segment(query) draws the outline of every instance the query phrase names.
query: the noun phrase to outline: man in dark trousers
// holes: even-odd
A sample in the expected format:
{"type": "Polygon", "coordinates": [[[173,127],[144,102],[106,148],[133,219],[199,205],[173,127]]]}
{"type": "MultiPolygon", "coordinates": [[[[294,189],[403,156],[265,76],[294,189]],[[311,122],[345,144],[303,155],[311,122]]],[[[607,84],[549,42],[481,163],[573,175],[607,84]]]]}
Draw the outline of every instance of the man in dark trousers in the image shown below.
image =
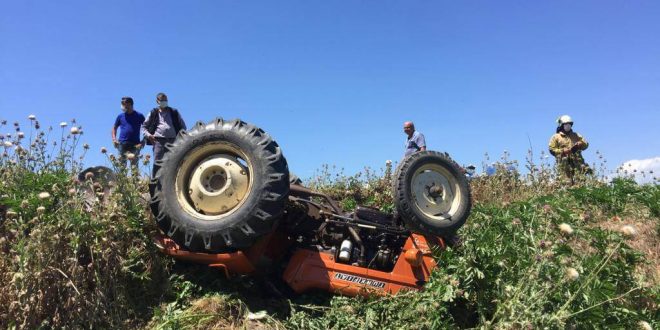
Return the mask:
{"type": "Polygon", "coordinates": [[[169,106],[167,94],[162,93],[158,93],[156,99],[158,107],[152,109],[142,126],[142,132],[148,144],[153,145],[154,162],[152,172],[153,178],[160,167],[155,163],[163,157],[166,151],[165,145],[174,141],[178,133],[182,130],[186,130],[186,125],[178,110],[169,106]]]}
{"type": "Polygon", "coordinates": [[[131,165],[136,165],[138,160],[138,155],[142,146],[140,136],[140,129],[145,120],[144,116],[133,108],[134,102],[131,97],[123,97],[121,100],[121,105],[122,113],[118,115],[112,128],[111,133],[113,143],[119,152],[121,161],[125,166],[128,157],[131,165]],[[120,129],[119,137],[117,139],[117,129],[120,129]],[[130,153],[132,156],[127,157],[130,153]]]}

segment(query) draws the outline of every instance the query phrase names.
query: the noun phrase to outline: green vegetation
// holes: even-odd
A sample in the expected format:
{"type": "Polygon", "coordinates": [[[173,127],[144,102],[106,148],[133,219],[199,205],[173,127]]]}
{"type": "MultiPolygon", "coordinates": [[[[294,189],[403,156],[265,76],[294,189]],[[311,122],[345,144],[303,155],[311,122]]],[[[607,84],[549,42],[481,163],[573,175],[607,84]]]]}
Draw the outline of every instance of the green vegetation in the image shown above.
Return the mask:
{"type": "MultiPolygon", "coordinates": [[[[537,166],[528,158],[526,175],[501,170],[495,176],[474,178],[471,185],[476,203],[468,223],[458,232],[464,241],[460,246],[437,252],[438,266],[425,290],[387,297],[349,298],[320,292],[286,298],[273,293],[281,284],[275,279],[237,278],[226,280],[218,271],[201,266],[183,265],[160,254],[150,240],[156,229],[146,204],[146,181],[107,157],[120,173],[113,181],[89,175],[80,181],[76,176],[87,148],[79,145],[82,131],[63,126],[56,140],[50,139],[51,129],[42,130],[36,120],[31,120],[27,132],[15,125],[16,132],[0,140],[0,253],[0,328],[145,328],[168,329],[248,328],[277,329],[350,329],[539,328],[656,328],[660,327],[658,253],[660,230],[660,185],[656,184],[641,186],[622,178],[606,184],[589,177],[576,187],[558,187],[551,167],[537,166]]],[[[331,195],[349,209],[360,203],[391,211],[391,163],[381,171],[368,170],[350,177],[325,166],[307,185],[331,195]]]]}

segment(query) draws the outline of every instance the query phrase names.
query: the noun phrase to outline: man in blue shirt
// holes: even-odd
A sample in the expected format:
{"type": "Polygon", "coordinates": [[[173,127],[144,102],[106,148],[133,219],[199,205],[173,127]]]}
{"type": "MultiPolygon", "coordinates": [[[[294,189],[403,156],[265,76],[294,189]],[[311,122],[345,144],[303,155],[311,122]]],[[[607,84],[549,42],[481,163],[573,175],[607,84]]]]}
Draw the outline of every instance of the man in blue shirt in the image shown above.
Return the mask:
{"type": "Polygon", "coordinates": [[[132,165],[136,165],[138,160],[138,155],[141,147],[140,130],[145,118],[141,113],[133,109],[134,100],[130,97],[123,97],[121,103],[122,113],[117,116],[112,131],[112,137],[113,143],[119,151],[122,164],[126,164],[127,157],[132,165]],[[120,128],[120,134],[118,139],[116,133],[118,128],[120,128]],[[126,156],[132,153],[132,156],[126,156]]]}
{"type": "Polygon", "coordinates": [[[407,136],[407,141],[406,141],[404,158],[418,151],[426,151],[426,145],[425,138],[423,134],[415,130],[414,123],[410,121],[404,122],[404,131],[407,136]]]}

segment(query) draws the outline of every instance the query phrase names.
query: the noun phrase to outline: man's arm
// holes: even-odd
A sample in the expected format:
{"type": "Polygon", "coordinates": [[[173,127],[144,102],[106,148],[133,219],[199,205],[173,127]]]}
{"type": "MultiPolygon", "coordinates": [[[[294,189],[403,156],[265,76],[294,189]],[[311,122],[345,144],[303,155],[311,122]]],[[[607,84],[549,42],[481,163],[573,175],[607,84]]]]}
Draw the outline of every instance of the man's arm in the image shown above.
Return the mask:
{"type": "Polygon", "coordinates": [[[158,120],[151,117],[153,112],[152,110],[147,116],[141,127],[141,132],[144,137],[153,143],[155,140],[154,136],[148,131],[148,127],[151,125],[153,120],[158,120]]]}
{"type": "Polygon", "coordinates": [[[178,112],[179,116],[178,115],[179,121],[179,126],[180,126],[182,130],[187,130],[187,127],[180,112],[178,112]]]}
{"type": "Polygon", "coordinates": [[[111,131],[111,135],[113,144],[117,145],[118,143],[117,138],[116,140],[116,135],[117,127],[118,129],[120,122],[120,120],[119,115],[116,119],[115,123],[111,131]]]}
{"type": "Polygon", "coordinates": [[[564,151],[560,144],[558,139],[557,139],[556,135],[553,135],[550,140],[549,143],[549,151],[553,156],[557,157],[565,153],[564,152],[564,151]]]}
{"type": "Polygon", "coordinates": [[[419,151],[426,151],[426,144],[424,135],[420,133],[417,139],[416,144],[418,145],[419,149],[419,151]]]}
{"type": "Polygon", "coordinates": [[[579,140],[578,141],[576,144],[578,149],[581,150],[585,150],[587,149],[589,145],[585,138],[579,134],[576,133],[578,137],[579,140]]]}
{"type": "Polygon", "coordinates": [[[117,126],[113,126],[112,130],[111,131],[111,135],[113,144],[118,144],[118,142],[116,138],[116,136],[117,126]]]}

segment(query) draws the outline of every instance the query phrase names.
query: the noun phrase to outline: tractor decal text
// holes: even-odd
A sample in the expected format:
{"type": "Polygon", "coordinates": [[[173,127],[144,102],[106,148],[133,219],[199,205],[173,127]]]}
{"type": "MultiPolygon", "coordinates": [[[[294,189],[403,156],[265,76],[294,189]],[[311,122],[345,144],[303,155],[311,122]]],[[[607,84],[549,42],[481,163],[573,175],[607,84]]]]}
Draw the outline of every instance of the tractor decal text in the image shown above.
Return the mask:
{"type": "Polygon", "coordinates": [[[346,281],[362,285],[370,286],[376,288],[382,289],[385,287],[385,283],[380,281],[365,278],[353,275],[346,274],[342,273],[335,273],[334,278],[339,280],[346,281]]]}

